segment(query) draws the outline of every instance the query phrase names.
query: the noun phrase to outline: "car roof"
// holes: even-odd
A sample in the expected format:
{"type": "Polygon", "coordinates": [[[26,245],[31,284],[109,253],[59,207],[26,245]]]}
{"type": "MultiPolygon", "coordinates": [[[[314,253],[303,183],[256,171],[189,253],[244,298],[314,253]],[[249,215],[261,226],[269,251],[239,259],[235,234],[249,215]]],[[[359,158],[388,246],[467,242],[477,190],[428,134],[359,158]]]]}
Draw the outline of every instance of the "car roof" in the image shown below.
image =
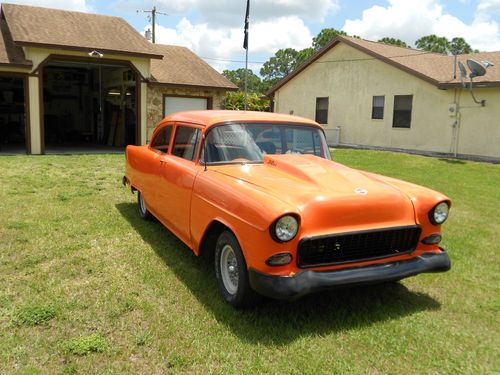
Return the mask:
{"type": "Polygon", "coordinates": [[[319,127],[321,127],[318,123],[312,120],[302,117],[283,114],[266,112],[248,111],[213,110],[212,110],[201,110],[197,111],[189,111],[173,113],[164,118],[161,123],[170,122],[184,122],[197,124],[202,126],[209,127],[224,122],[277,122],[307,124],[319,127]]]}

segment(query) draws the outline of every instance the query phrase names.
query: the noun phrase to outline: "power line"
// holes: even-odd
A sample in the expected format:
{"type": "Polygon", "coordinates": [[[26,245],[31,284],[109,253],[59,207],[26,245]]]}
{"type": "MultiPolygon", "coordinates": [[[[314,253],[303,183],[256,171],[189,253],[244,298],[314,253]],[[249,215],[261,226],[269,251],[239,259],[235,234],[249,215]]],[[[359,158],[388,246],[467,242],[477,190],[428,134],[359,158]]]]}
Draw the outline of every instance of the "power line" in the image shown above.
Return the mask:
{"type": "MultiPolygon", "coordinates": [[[[211,60],[227,62],[241,63],[245,63],[245,60],[235,60],[219,58],[204,57],[200,56],[202,59],[207,60],[211,60]]],[[[263,64],[266,62],[262,61],[247,61],[250,63],[263,64]]]]}
{"type": "MultiPolygon", "coordinates": [[[[341,60],[328,60],[320,61],[317,60],[312,63],[339,63],[348,62],[363,61],[376,60],[379,58],[373,57],[368,57],[366,58],[347,59],[341,60]]],[[[406,54],[404,55],[384,56],[385,58],[392,59],[397,58],[412,57],[424,55],[434,53],[432,52],[424,51],[420,53],[415,53],[410,55],[406,54]]],[[[240,63],[245,63],[245,60],[236,60],[219,58],[211,57],[201,57],[202,59],[207,60],[212,60],[225,62],[240,63]]],[[[249,63],[263,64],[267,61],[249,61],[249,63]]]]}

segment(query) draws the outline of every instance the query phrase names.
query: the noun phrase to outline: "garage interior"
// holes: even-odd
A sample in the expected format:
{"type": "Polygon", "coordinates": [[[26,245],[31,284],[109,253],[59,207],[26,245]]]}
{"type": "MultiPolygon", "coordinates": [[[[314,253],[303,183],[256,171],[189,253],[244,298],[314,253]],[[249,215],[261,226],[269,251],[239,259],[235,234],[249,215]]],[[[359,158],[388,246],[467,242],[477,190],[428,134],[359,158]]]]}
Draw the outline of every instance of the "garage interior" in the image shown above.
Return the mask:
{"type": "Polygon", "coordinates": [[[26,153],[26,115],[25,100],[24,79],[19,77],[0,76],[0,153],[26,153]]]}
{"type": "Polygon", "coordinates": [[[45,153],[81,152],[103,152],[122,151],[127,144],[137,144],[137,121],[138,105],[136,85],[136,73],[129,66],[104,64],[86,63],[70,61],[54,61],[43,68],[43,114],[45,153]]]}

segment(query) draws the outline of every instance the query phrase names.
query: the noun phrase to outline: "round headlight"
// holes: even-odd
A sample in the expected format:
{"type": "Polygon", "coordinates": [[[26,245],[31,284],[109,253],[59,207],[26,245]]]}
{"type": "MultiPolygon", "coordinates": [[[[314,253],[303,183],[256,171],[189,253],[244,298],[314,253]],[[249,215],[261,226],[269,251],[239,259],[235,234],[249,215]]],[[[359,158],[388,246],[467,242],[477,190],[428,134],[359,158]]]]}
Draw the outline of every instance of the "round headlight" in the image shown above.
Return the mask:
{"type": "Polygon", "coordinates": [[[274,235],[278,241],[285,242],[289,241],[293,239],[297,233],[298,229],[298,223],[297,219],[293,216],[289,215],[285,215],[277,220],[274,226],[274,235]]]}
{"type": "Polygon", "coordinates": [[[448,217],[449,211],[449,206],[447,202],[442,202],[438,204],[431,211],[429,216],[432,223],[436,225],[439,225],[445,222],[448,217]]]}

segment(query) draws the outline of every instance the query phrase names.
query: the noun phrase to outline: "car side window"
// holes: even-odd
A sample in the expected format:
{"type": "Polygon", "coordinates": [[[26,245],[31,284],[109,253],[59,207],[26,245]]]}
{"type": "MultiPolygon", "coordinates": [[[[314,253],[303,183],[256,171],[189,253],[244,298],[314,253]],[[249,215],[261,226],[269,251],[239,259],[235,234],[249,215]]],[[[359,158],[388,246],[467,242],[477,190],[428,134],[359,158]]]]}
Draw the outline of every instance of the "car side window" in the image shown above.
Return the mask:
{"type": "Polygon", "coordinates": [[[185,159],[193,161],[195,158],[197,146],[198,146],[200,137],[200,130],[196,128],[192,127],[184,126],[178,126],[176,132],[172,153],[174,155],[185,159]]]}
{"type": "Polygon", "coordinates": [[[169,149],[170,140],[173,126],[172,125],[168,125],[159,130],[155,137],[154,138],[151,143],[151,148],[155,149],[164,153],[168,153],[169,149]]]}

